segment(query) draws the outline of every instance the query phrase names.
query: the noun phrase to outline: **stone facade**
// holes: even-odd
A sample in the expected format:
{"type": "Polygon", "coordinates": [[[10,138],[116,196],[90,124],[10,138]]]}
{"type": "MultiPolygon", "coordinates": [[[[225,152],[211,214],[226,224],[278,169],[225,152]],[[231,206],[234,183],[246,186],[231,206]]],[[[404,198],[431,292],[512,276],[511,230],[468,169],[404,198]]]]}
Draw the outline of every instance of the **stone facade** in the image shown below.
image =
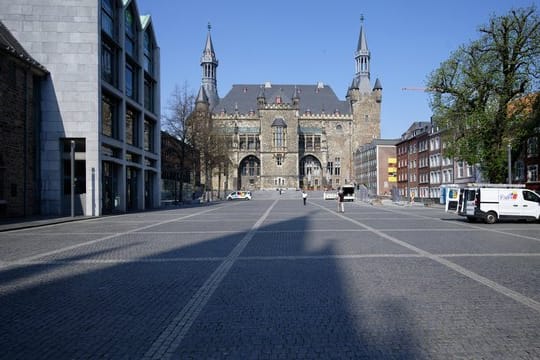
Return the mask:
{"type": "Polygon", "coordinates": [[[25,50],[11,34],[0,21],[0,153],[0,217],[10,217],[32,215],[39,212],[39,190],[37,183],[39,172],[39,155],[38,151],[39,131],[39,87],[41,79],[46,75],[46,70],[28,55],[25,50]]]}
{"type": "MultiPolygon", "coordinates": [[[[215,104],[210,103],[214,125],[227,137],[230,145],[229,156],[232,164],[230,172],[223,178],[232,179],[228,183],[218,184],[216,175],[211,187],[230,190],[239,189],[264,189],[297,188],[317,189],[336,188],[344,184],[354,183],[354,153],[358,147],[380,137],[380,123],[382,88],[378,79],[372,87],[369,77],[369,53],[364,33],[361,28],[359,46],[356,55],[357,71],[343,101],[338,98],[331,87],[322,83],[307,85],[273,84],[269,82],[264,84],[234,85],[227,95],[215,104]]],[[[213,82],[209,81],[209,74],[216,74],[217,62],[209,31],[201,63],[203,74],[202,86],[210,99],[218,98],[213,82]]]]}

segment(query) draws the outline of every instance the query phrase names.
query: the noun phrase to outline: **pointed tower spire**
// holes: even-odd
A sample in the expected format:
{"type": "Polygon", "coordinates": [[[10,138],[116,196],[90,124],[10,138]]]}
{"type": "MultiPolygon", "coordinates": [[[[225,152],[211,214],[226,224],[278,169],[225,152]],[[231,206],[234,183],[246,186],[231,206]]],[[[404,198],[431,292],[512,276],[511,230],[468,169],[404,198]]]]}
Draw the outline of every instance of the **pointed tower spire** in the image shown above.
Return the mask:
{"type": "Polygon", "coordinates": [[[365,16],[361,15],[361,25],[360,32],[357,49],[355,53],[355,68],[356,68],[354,84],[361,92],[368,92],[372,90],[370,83],[370,51],[369,51],[365,34],[363,27],[364,17],[365,16]]]}
{"type": "Polygon", "coordinates": [[[208,23],[208,30],[205,47],[201,58],[202,78],[202,84],[208,97],[210,105],[210,109],[212,109],[218,104],[219,100],[217,89],[217,71],[218,61],[216,57],[211,37],[211,25],[212,24],[208,23]]]}
{"type": "Polygon", "coordinates": [[[201,85],[195,102],[195,107],[196,111],[207,112],[209,109],[209,99],[206,93],[205,89],[203,85],[201,85]]]}

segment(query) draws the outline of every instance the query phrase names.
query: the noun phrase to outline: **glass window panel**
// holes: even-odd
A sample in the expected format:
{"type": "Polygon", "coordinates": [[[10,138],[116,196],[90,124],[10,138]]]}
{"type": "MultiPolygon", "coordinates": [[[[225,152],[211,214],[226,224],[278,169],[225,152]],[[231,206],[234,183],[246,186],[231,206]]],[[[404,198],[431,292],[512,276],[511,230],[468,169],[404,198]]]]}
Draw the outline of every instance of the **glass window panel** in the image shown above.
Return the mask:
{"type": "Polygon", "coordinates": [[[102,134],[110,137],[117,138],[117,122],[116,109],[114,101],[108,97],[104,95],[102,98],[102,134]]]}

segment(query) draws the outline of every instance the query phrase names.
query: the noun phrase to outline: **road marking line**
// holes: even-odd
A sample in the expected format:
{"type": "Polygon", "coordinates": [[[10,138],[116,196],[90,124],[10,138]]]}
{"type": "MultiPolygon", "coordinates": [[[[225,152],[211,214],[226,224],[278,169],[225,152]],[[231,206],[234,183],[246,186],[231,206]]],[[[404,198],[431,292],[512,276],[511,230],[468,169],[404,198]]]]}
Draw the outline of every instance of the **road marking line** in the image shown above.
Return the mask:
{"type": "MultiPolygon", "coordinates": [[[[506,232],[511,230],[504,231],[499,229],[494,229],[471,224],[466,222],[460,222],[460,225],[462,225],[470,228],[468,229],[453,229],[458,231],[474,229],[488,231],[505,235],[510,235],[514,237],[522,238],[536,241],[540,242],[539,238],[508,232],[506,232]]],[[[396,213],[404,215],[416,217],[433,220],[437,220],[442,222],[443,220],[438,218],[420,215],[418,214],[412,214],[407,212],[388,209],[381,209],[381,210],[393,213],[396,213]]],[[[526,231],[530,229],[522,229],[526,231]]],[[[432,230],[437,230],[436,228],[432,230]]]]}
{"type": "MultiPolygon", "coordinates": [[[[40,260],[25,262],[24,265],[40,265],[63,264],[109,264],[160,263],[191,262],[207,262],[224,261],[228,258],[216,256],[214,257],[186,257],[138,259],[123,258],[101,259],[66,260],[60,259],[41,261],[40,260]]],[[[350,259],[379,258],[418,258],[426,256],[417,253],[413,254],[403,254],[384,253],[380,254],[353,254],[331,255],[298,255],[238,256],[237,260],[245,261],[260,260],[264,261],[279,260],[317,260],[350,259]]],[[[519,257],[523,258],[532,257],[540,257],[540,253],[443,253],[435,255],[442,258],[463,257],[519,257]]]]}
{"type": "Polygon", "coordinates": [[[360,222],[354,219],[349,218],[341,214],[319,205],[315,205],[324,209],[329,212],[371,231],[376,234],[392,242],[402,246],[432,260],[453,270],[465,276],[490,288],[495,291],[508,297],[539,312],[540,312],[540,303],[532,299],[495,282],[486,278],[450,261],[422,249],[416,247],[404,241],[398,239],[360,222]]]}
{"type": "Polygon", "coordinates": [[[180,312],[169,324],[154,342],[143,358],[146,359],[166,359],[171,358],[185,336],[200,313],[213,294],[239,257],[242,252],[254,236],[257,230],[268,216],[277,203],[279,199],[276,199],[231,252],[212,274],[198,290],[180,312]]]}
{"type": "Polygon", "coordinates": [[[116,233],[93,240],[62,248],[16,260],[2,263],[0,263],[0,271],[16,267],[43,257],[55,255],[62,252],[71,250],[105,241],[113,238],[151,228],[157,226],[178,221],[187,218],[207,213],[222,208],[222,206],[215,207],[178,218],[166,220],[154,224],[148,225],[127,231],[120,233],[116,233]]]}

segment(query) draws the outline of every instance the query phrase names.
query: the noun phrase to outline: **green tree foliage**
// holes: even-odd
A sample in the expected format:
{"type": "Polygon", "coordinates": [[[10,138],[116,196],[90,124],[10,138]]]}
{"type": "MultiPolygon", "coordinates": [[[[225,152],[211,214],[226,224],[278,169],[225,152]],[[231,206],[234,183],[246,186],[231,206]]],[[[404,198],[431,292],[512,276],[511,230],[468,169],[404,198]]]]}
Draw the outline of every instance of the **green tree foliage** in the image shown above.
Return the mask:
{"type": "Polygon", "coordinates": [[[517,146],[517,142],[523,139],[531,129],[531,111],[519,106],[513,106],[513,111],[508,110],[525,95],[539,91],[540,70],[540,24],[536,6],[511,11],[503,16],[491,18],[488,24],[479,28],[480,38],[460,47],[429,76],[427,86],[432,92],[431,105],[434,114],[433,119],[435,123],[441,130],[445,130],[445,141],[447,145],[447,155],[464,160],[471,164],[480,164],[483,175],[489,182],[505,182],[507,171],[506,154],[508,145],[517,146]]]}

